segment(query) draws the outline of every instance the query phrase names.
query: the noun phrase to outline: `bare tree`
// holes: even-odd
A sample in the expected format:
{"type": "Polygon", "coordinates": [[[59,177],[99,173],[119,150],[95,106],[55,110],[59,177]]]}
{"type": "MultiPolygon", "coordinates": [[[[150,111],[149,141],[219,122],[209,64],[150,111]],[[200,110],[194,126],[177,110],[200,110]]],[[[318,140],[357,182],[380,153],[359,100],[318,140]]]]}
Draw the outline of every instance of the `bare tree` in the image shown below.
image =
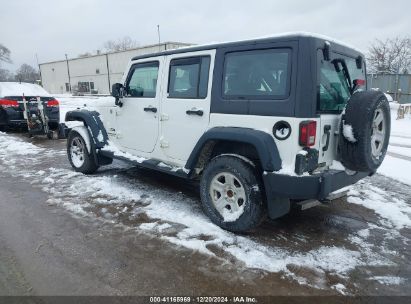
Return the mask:
{"type": "Polygon", "coordinates": [[[4,45],[0,44],[0,65],[2,61],[3,62],[10,63],[12,62],[10,58],[10,50],[6,47],[4,45]]]}
{"type": "Polygon", "coordinates": [[[371,45],[369,49],[367,58],[369,70],[370,72],[379,73],[408,73],[411,69],[411,38],[409,37],[401,38],[397,37],[392,39],[387,39],[383,41],[376,39],[371,45]]]}
{"type": "Polygon", "coordinates": [[[0,82],[13,81],[14,81],[15,77],[14,74],[9,71],[10,70],[4,69],[0,69],[0,82]]]}
{"type": "Polygon", "coordinates": [[[103,46],[104,48],[107,52],[122,51],[134,48],[138,46],[139,44],[138,42],[134,40],[127,36],[117,40],[109,40],[105,42],[103,46]]]}
{"type": "Polygon", "coordinates": [[[16,72],[15,79],[16,81],[27,82],[33,83],[40,78],[39,75],[39,74],[36,69],[35,69],[31,66],[27,64],[22,64],[18,70],[16,72]]]}

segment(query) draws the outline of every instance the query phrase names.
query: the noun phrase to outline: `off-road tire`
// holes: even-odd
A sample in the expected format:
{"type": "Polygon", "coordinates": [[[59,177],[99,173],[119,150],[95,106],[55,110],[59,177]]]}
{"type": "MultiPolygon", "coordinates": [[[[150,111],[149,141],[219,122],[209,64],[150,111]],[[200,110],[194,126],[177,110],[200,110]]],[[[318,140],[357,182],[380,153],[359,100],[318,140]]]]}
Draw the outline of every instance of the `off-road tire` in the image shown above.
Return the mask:
{"type": "Polygon", "coordinates": [[[266,203],[263,194],[263,184],[260,175],[255,166],[239,157],[225,155],[214,157],[208,164],[202,174],[200,184],[200,192],[202,207],[204,212],[211,220],[215,224],[226,230],[234,232],[247,232],[255,228],[262,223],[266,216],[266,203]],[[211,182],[215,176],[223,172],[227,172],[235,176],[241,183],[245,191],[246,199],[243,212],[237,220],[225,222],[222,216],[217,210],[214,205],[210,193],[210,186],[211,182]]]}
{"type": "Polygon", "coordinates": [[[99,167],[95,159],[93,154],[88,152],[87,150],[85,141],[81,135],[77,132],[73,130],[69,132],[67,143],[67,153],[69,161],[71,165],[75,171],[80,172],[84,174],[91,174],[96,172],[99,167]],[[73,162],[71,155],[70,148],[73,143],[73,142],[76,138],[77,139],[81,141],[85,148],[84,159],[84,163],[80,166],[76,166],[73,162]]]}
{"type": "Polygon", "coordinates": [[[391,120],[389,103],[383,93],[378,91],[365,91],[355,93],[348,102],[345,112],[342,116],[340,128],[339,144],[338,146],[340,159],[345,168],[353,171],[368,172],[375,172],[381,164],[385,156],[387,149],[389,140],[391,120]],[[380,109],[385,121],[385,133],[380,156],[376,158],[372,155],[371,140],[373,126],[374,116],[377,109],[380,109]],[[343,131],[345,125],[350,125],[353,131],[354,141],[346,138],[343,131]]]}

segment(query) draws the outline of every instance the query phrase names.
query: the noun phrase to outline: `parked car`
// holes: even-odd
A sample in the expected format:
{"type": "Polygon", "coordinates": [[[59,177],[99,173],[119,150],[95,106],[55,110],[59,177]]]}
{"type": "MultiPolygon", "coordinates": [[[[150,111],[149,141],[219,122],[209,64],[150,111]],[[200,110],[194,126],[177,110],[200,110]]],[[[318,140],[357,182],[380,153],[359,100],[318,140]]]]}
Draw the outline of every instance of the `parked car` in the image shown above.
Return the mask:
{"type": "Polygon", "coordinates": [[[115,100],[93,111],[79,110],[66,113],[66,121],[82,121],[84,125],[73,128],[69,133],[67,147],[68,158],[74,170],[88,174],[95,172],[99,166],[111,163],[113,158],[128,160],[141,166],[189,179],[200,180],[200,193],[203,210],[215,224],[230,231],[243,232],[255,228],[268,216],[274,219],[287,214],[293,204],[303,209],[319,202],[327,202],[342,195],[338,190],[376,172],[386,154],[390,131],[389,105],[383,92],[367,91],[365,59],[362,53],[344,44],[322,36],[299,33],[268,38],[193,47],[134,57],[128,66],[121,83],[114,84],[112,90],[115,100]]]}
{"type": "Polygon", "coordinates": [[[24,108],[23,95],[27,102],[28,110],[31,117],[34,115],[38,115],[38,97],[41,102],[45,110],[44,112],[47,117],[48,125],[51,130],[57,130],[59,125],[59,102],[39,85],[29,83],[9,82],[0,82],[0,128],[3,129],[7,127],[20,127],[27,128],[27,120],[24,116],[24,108]]]}

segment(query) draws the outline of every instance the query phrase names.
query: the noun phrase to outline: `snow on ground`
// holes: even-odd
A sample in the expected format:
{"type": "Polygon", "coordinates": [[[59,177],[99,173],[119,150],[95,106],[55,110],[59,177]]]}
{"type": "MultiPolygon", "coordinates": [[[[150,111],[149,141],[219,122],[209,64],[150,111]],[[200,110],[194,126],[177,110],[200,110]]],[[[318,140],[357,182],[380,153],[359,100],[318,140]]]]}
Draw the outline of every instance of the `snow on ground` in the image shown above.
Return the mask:
{"type": "MultiPolygon", "coordinates": [[[[358,231],[347,236],[344,244],[321,244],[305,250],[299,250],[291,246],[278,245],[276,239],[283,237],[276,231],[268,243],[261,243],[258,238],[233,234],[217,227],[201,212],[198,202],[180,193],[146,185],[109,172],[121,172],[122,167],[115,163],[115,168],[89,177],[73,171],[67,166],[40,166],[43,162],[49,164],[50,156],[58,154],[64,160],[65,151],[49,151],[11,135],[0,133],[0,169],[25,179],[40,187],[49,194],[48,204],[60,206],[79,216],[92,216],[98,214],[101,219],[117,224],[122,223],[123,218],[133,223],[131,228],[140,233],[148,233],[177,246],[181,246],[221,260],[225,263],[231,263],[232,259],[244,267],[278,273],[299,283],[323,289],[327,288],[326,279],[330,274],[342,280],[328,287],[342,294],[349,293],[346,280],[352,272],[364,267],[396,267],[395,263],[387,257],[398,254],[390,252],[386,245],[392,238],[405,245],[410,241],[400,234],[402,230],[411,228],[411,209],[408,195],[402,195],[373,184],[372,179],[361,181],[350,190],[348,202],[374,212],[378,219],[377,223],[369,223],[367,228],[358,231]],[[369,239],[376,231],[383,231],[388,239],[384,242],[376,243],[369,239]],[[300,269],[309,269],[316,275],[315,279],[306,276],[300,269]],[[43,169],[39,171],[37,166],[43,169]]],[[[388,155],[378,173],[411,185],[411,162],[388,155]]],[[[84,106],[92,108],[95,102],[94,98],[80,98],[73,101],[73,97],[59,96],[62,112],[84,106]]],[[[411,120],[398,122],[393,122],[393,134],[403,136],[398,138],[411,141],[411,120]]],[[[388,285],[403,284],[408,279],[397,276],[384,276],[374,275],[370,272],[369,280],[388,285]]],[[[390,151],[408,155],[408,151],[390,146],[390,151]]],[[[296,236],[294,241],[303,244],[307,243],[305,236],[296,236]]]]}
{"type": "MultiPolygon", "coordinates": [[[[93,176],[86,176],[66,168],[48,167],[39,171],[34,164],[49,163],[49,155],[47,150],[38,147],[14,136],[0,133],[0,169],[29,180],[32,184],[40,187],[49,195],[48,204],[60,206],[79,216],[90,216],[97,212],[101,215],[102,219],[115,224],[122,223],[119,219],[126,216],[130,222],[137,219],[137,223],[131,227],[138,232],[150,234],[177,246],[181,246],[221,260],[228,264],[233,258],[243,267],[278,273],[301,284],[323,289],[327,288],[326,277],[331,274],[343,280],[353,271],[361,267],[388,267],[395,266],[392,261],[381,254],[380,244],[372,244],[366,240],[373,229],[385,229],[389,235],[396,235],[398,230],[411,225],[410,221],[411,209],[402,199],[393,199],[393,193],[380,190],[367,182],[362,182],[350,192],[349,203],[359,204],[376,212],[380,218],[382,226],[372,225],[347,238],[348,244],[323,245],[307,250],[298,250],[276,245],[275,240],[269,244],[263,244],[253,237],[236,235],[221,229],[213,224],[201,211],[198,203],[180,193],[155,188],[147,190],[147,185],[124,179],[121,175],[97,174],[93,176]],[[310,269],[317,275],[315,279],[306,276],[299,269],[310,269]],[[17,157],[23,149],[29,158],[17,157]],[[21,149],[6,150],[8,146],[21,146],[21,149]],[[149,219],[139,220],[144,213],[149,219]]],[[[339,283],[329,287],[343,294],[348,292],[344,284],[339,283]]],[[[402,284],[405,279],[399,277],[396,281],[391,279],[390,284],[402,284]]],[[[307,243],[303,236],[300,242],[307,243]]],[[[369,279],[380,282],[377,278],[369,279]]]]}
{"type": "Polygon", "coordinates": [[[382,220],[382,224],[399,229],[406,228],[411,228],[411,206],[403,200],[396,198],[396,194],[390,191],[380,189],[371,185],[364,181],[360,181],[355,189],[351,189],[349,193],[348,202],[361,205],[367,208],[375,211],[375,213],[379,215],[382,220]]]}
{"type": "Polygon", "coordinates": [[[381,174],[406,184],[411,185],[411,162],[409,158],[411,157],[411,115],[406,115],[404,119],[397,119],[398,104],[390,103],[391,109],[391,129],[390,144],[388,148],[388,154],[385,158],[381,166],[377,172],[381,174]]]}

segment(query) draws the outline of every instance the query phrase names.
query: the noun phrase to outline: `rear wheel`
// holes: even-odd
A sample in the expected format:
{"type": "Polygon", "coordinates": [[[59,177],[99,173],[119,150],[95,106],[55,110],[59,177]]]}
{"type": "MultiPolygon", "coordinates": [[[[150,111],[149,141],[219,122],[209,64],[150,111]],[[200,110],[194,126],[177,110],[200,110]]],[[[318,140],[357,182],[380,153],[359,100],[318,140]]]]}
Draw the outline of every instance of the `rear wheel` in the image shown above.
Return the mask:
{"type": "Polygon", "coordinates": [[[233,156],[218,156],[211,160],[205,169],[202,176],[200,186],[202,206],[204,211],[213,222],[224,229],[235,232],[246,232],[258,226],[264,219],[266,212],[266,205],[263,199],[261,179],[255,168],[249,163],[240,158],[233,156]]]}
{"type": "Polygon", "coordinates": [[[93,155],[88,150],[84,139],[79,133],[75,131],[71,131],[68,136],[67,149],[68,156],[70,163],[76,172],[77,171],[86,174],[91,174],[97,171],[98,167],[99,167],[93,155]]]}

